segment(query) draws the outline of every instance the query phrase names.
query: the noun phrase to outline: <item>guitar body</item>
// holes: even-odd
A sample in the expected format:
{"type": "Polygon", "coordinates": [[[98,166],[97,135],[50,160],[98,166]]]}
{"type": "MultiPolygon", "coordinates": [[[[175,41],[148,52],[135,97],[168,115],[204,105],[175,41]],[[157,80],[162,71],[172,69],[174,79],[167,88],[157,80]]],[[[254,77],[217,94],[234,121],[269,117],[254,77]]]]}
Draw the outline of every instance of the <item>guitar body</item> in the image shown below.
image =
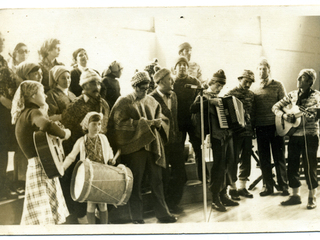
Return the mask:
{"type": "Polygon", "coordinates": [[[296,128],[300,126],[301,122],[301,117],[303,114],[297,105],[294,105],[290,107],[286,107],[282,109],[286,114],[294,114],[296,117],[296,121],[293,123],[288,122],[282,118],[277,116],[275,118],[275,123],[277,132],[279,136],[290,136],[295,132],[296,128]]]}
{"type": "Polygon", "coordinates": [[[55,136],[50,135],[45,132],[41,131],[36,131],[38,132],[34,132],[34,142],[38,156],[48,177],[51,178],[56,177],[60,177],[64,175],[63,162],[65,158],[64,151],[62,145],[62,140],[55,136]]]}

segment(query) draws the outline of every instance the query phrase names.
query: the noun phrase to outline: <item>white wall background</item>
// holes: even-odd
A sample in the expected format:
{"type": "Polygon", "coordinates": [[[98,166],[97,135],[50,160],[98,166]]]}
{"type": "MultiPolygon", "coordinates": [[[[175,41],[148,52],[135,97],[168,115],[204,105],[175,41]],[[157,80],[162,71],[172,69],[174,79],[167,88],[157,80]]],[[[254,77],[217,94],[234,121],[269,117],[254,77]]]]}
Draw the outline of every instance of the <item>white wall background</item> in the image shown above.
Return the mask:
{"type": "MultiPolygon", "coordinates": [[[[273,77],[283,82],[288,92],[295,89],[297,73],[304,68],[314,68],[318,74],[320,70],[320,39],[320,17],[315,14],[319,8],[311,7],[208,7],[128,8],[87,8],[45,9],[6,9],[0,10],[0,30],[6,39],[3,55],[8,58],[8,52],[12,51],[18,42],[25,42],[31,50],[28,61],[39,62],[37,52],[44,40],[51,37],[58,38],[61,42],[61,53],[58,60],[70,67],[73,51],[81,46],[87,50],[89,57],[89,66],[96,69],[101,73],[114,59],[123,62],[124,70],[121,81],[122,95],[132,91],[129,82],[136,68],[141,70],[154,58],[158,58],[161,66],[171,68],[178,55],[178,45],[187,40],[193,47],[192,60],[199,63],[202,69],[204,79],[209,79],[215,71],[221,68],[225,71],[227,78],[227,85],[225,91],[237,84],[237,77],[243,69],[249,69],[255,72],[257,60],[262,56],[266,56],[270,62],[273,77]],[[313,16],[304,16],[305,11],[313,16]]],[[[319,89],[318,79],[315,88],[319,89]]]]}

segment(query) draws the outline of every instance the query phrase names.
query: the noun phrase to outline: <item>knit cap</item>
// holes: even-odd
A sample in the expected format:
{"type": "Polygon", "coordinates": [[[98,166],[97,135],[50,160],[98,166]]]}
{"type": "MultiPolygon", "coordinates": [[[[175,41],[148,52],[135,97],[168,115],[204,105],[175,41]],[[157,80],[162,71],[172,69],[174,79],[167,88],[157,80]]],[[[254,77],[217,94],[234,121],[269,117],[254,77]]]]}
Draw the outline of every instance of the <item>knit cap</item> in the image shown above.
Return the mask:
{"type": "Polygon", "coordinates": [[[315,83],[317,77],[316,73],[314,69],[302,69],[299,73],[297,80],[304,74],[306,74],[311,78],[313,82],[312,85],[315,83]]]}
{"type": "Polygon", "coordinates": [[[254,77],[254,73],[250,70],[244,70],[240,76],[238,78],[240,81],[242,78],[246,78],[250,79],[253,83],[255,81],[254,77]]]}
{"type": "Polygon", "coordinates": [[[134,87],[140,83],[145,82],[150,83],[151,81],[151,80],[149,76],[148,72],[144,71],[140,71],[142,72],[136,72],[134,76],[132,77],[131,81],[131,85],[134,87]]]}
{"type": "Polygon", "coordinates": [[[92,112],[88,112],[80,124],[81,125],[83,130],[87,130],[90,122],[91,122],[90,119],[92,116],[96,115],[100,116],[100,120],[104,119],[103,118],[103,115],[104,114],[93,111],[90,111],[92,112]]]}
{"type": "Polygon", "coordinates": [[[144,70],[145,71],[149,73],[149,76],[154,75],[158,68],[160,68],[159,63],[158,65],[158,60],[156,57],[152,62],[145,67],[144,70]]]}
{"type": "Polygon", "coordinates": [[[102,81],[100,76],[94,71],[91,69],[88,68],[84,71],[83,71],[80,77],[79,85],[82,86],[86,83],[87,83],[94,80],[101,82],[102,81]]]}
{"type": "Polygon", "coordinates": [[[181,56],[177,59],[174,69],[176,69],[176,66],[181,62],[185,62],[188,66],[189,68],[189,64],[187,58],[183,56],[181,56]]]}
{"type": "Polygon", "coordinates": [[[221,69],[219,70],[215,73],[214,73],[212,78],[211,78],[210,82],[218,82],[222,84],[226,84],[226,77],[224,71],[221,69]]]}
{"type": "Polygon", "coordinates": [[[172,72],[170,70],[166,68],[163,68],[159,70],[155,73],[154,78],[155,83],[159,83],[158,82],[172,72]]]}

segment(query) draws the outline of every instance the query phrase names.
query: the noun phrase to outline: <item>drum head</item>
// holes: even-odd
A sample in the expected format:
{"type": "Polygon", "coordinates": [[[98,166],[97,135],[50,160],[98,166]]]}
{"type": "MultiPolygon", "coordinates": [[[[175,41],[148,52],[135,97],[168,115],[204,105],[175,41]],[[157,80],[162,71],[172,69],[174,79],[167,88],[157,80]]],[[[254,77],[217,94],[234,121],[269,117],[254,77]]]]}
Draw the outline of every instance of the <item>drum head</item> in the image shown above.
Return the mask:
{"type": "Polygon", "coordinates": [[[79,198],[81,193],[82,193],[85,181],[85,168],[84,164],[81,164],[77,169],[74,181],[74,195],[77,200],[79,198]]]}

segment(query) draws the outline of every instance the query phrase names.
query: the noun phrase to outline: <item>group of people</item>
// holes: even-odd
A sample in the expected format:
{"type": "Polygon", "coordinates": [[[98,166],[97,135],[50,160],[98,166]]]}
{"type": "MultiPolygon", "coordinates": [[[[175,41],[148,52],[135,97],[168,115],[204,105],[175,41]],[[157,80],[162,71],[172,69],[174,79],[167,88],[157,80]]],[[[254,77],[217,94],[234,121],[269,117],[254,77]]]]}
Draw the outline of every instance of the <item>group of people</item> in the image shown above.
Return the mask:
{"type": "MultiPolygon", "coordinates": [[[[317,78],[314,69],[302,69],[297,79],[297,90],[287,94],[282,83],[271,78],[270,66],[266,58],[262,58],[257,67],[260,83],[256,88],[249,90],[256,77],[251,70],[245,70],[238,76],[239,84],[225,95],[234,96],[243,103],[245,127],[238,129],[220,129],[217,109],[221,103],[220,92],[228,80],[223,69],[216,71],[208,82],[203,81],[200,66],[191,61],[192,46],[186,42],[179,46],[177,59],[173,68],[162,68],[156,59],[142,70],[134,73],[131,81],[132,93],[121,97],[119,81],[123,68],[119,62],[113,61],[101,75],[96,70],[87,67],[88,56],[84,48],[77,49],[73,54],[74,64],[71,71],[57,60],[60,51],[58,39],[48,39],[39,50],[41,60],[40,64],[26,62],[20,55],[29,53],[25,44],[18,44],[12,56],[11,68],[0,54],[0,104],[2,133],[0,137],[1,145],[0,188],[6,189],[5,171],[8,160],[8,151],[15,151],[15,165],[19,168],[21,162],[28,162],[25,189],[25,198],[21,224],[50,224],[75,223],[86,218],[89,223],[95,223],[95,210],[98,206],[100,223],[108,224],[108,210],[107,203],[80,203],[73,200],[70,194],[70,186],[73,169],[78,161],[86,159],[104,164],[116,165],[120,163],[131,169],[133,176],[132,194],[128,202],[132,222],[136,224],[144,224],[143,211],[142,188],[148,185],[151,189],[155,215],[160,223],[174,223],[178,219],[176,215],[184,211],[180,204],[187,178],[185,167],[186,158],[184,153],[187,136],[192,146],[197,164],[199,181],[209,181],[209,187],[212,194],[212,208],[222,212],[228,211],[226,207],[239,205],[240,197],[253,198],[246,185],[250,178],[252,143],[253,139],[256,135],[264,188],[260,193],[261,197],[271,195],[274,191],[272,167],[276,169],[278,187],[284,196],[290,195],[288,188],[292,187],[292,195],[281,205],[292,205],[301,203],[299,188],[301,184],[299,179],[300,159],[301,153],[309,192],[307,209],[316,208],[317,171],[317,156],[319,128],[316,110],[320,102],[320,92],[311,88],[317,78]],[[66,157],[63,164],[64,174],[61,178],[48,178],[43,169],[33,141],[33,133],[40,130],[61,138],[66,157]],[[276,133],[275,115],[290,123],[295,122],[298,117],[284,110],[292,105],[297,105],[306,109],[313,114],[299,116],[303,122],[289,138],[288,157],[286,162],[284,139],[276,133]],[[203,94],[204,124],[205,135],[209,135],[210,144],[213,154],[213,164],[210,170],[206,168],[206,176],[202,176],[202,142],[200,116],[202,92],[203,94]],[[116,152],[122,153],[117,160],[113,159],[116,152]],[[11,133],[15,133],[14,139],[9,139],[11,133]],[[270,145],[273,158],[271,162],[270,145]]],[[[10,198],[15,194],[10,191],[0,196],[10,198]]],[[[3,51],[3,36],[0,34],[0,53],[3,51]]]]}

